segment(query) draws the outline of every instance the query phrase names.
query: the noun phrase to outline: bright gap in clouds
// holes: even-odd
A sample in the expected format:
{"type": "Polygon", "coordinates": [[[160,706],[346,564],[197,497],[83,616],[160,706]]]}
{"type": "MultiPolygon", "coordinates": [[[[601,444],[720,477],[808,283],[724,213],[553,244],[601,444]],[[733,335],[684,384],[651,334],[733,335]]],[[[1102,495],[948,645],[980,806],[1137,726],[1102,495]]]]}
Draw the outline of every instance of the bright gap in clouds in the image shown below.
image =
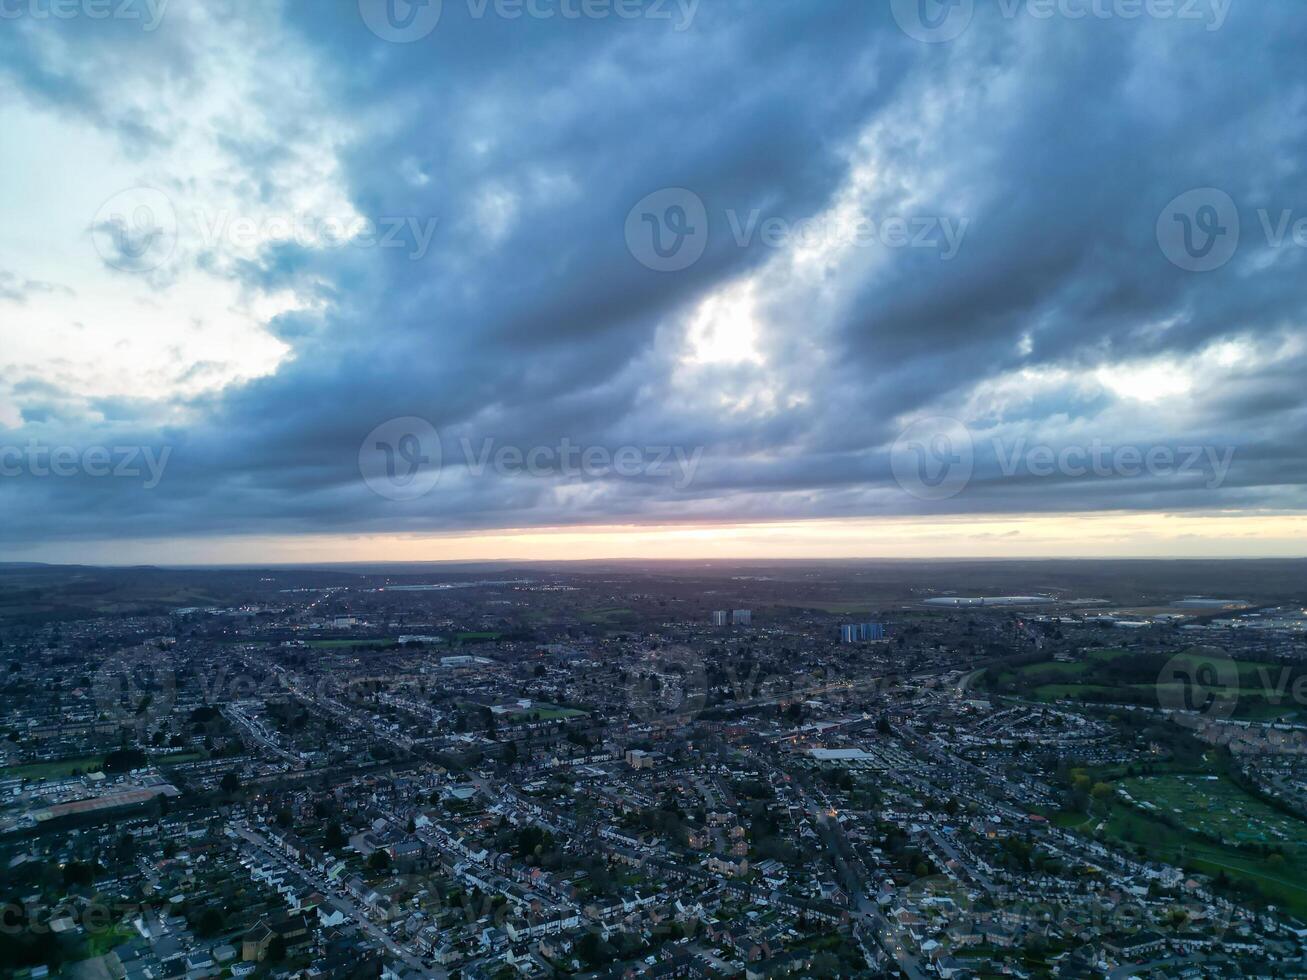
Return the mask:
{"type": "Polygon", "coordinates": [[[1095,373],[1096,380],[1119,397],[1148,402],[1153,402],[1188,394],[1193,388],[1193,377],[1182,365],[1173,361],[1157,361],[1138,365],[1120,364],[1098,369],[1095,373]]]}
{"type": "Polygon", "coordinates": [[[746,280],[728,286],[706,297],[693,312],[688,328],[686,360],[693,364],[715,364],[764,363],[758,347],[759,331],[756,288],[753,280],[746,280]]]}

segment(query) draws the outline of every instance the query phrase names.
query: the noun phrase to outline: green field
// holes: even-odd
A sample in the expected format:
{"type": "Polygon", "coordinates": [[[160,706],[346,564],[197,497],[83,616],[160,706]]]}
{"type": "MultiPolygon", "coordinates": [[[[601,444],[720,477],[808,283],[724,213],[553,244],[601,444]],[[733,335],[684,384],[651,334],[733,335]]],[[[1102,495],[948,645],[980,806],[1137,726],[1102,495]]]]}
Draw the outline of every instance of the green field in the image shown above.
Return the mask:
{"type": "Polygon", "coordinates": [[[1054,818],[1059,825],[1088,834],[1100,832],[1107,838],[1134,851],[1142,850],[1148,857],[1213,877],[1223,873],[1231,880],[1253,885],[1267,900],[1285,907],[1300,917],[1307,916],[1307,823],[1282,813],[1250,795],[1224,777],[1190,773],[1124,778],[1113,785],[1129,794],[1134,803],[1116,798],[1105,816],[1063,813],[1054,818]],[[1283,856],[1262,856],[1263,846],[1282,850],[1283,856]]]}
{"type": "MultiPolygon", "coordinates": [[[[58,779],[89,772],[100,771],[104,762],[105,756],[90,756],[19,765],[0,769],[0,778],[18,777],[34,780],[58,779]]],[[[167,766],[202,760],[208,757],[207,753],[200,751],[185,751],[157,757],[151,761],[160,766],[167,766]]]]}
{"type": "Polygon", "coordinates": [[[1307,825],[1250,796],[1234,784],[1219,776],[1185,775],[1167,775],[1127,778],[1116,785],[1146,810],[1151,806],[1176,821],[1185,829],[1218,837],[1224,843],[1240,845],[1268,845],[1284,847],[1286,853],[1307,855],[1307,825]]]}
{"type": "MultiPolygon", "coordinates": [[[[1168,692],[1179,695],[1167,703],[1183,704],[1187,686],[1182,680],[1164,680],[1189,665],[1193,676],[1201,676],[1198,669],[1212,660],[1211,652],[1197,649],[1176,653],[1138,652],[1109,648],[1092,651],[1076,662],[1046,661],[1008,668],[988,677],[990,691],[1040,701],[1077,700],[1089,703],[1119,703],[1158,708],[1168,692]]],[[[1237,697],[1233,717],[1241,720],[1266,721],[1294,717],[1304,713],[1292,697],[1292,678],[1281,665],[1262,662],[1231,660],[1237,673],[1237,686],[1223,689],[1237,697]]]]}
{"type": "Polygon", "coordinates": [[[537,713],[539,714],[542,720],[558,720],[587,715],[586,712],[577,709],[558,707],[545,708],[537,709],[537,713]]]}
{"type": "Polygon", "coordinates": [[[0,776],[5,778],[18,777],[36,780],[64,778],[75,774],[98,770],[103,766],[104,756],[94,756],[35,763],[10,767],[0,770],[0,776]]]}
{"type": "MultiPolygon", "coordinates": [[[[1229,879],[1245,882],[1255,887],[1267,900],[1287,909],[1300,918],[1307,914],[1307,887],[1301,867],[1286,864],[1284,868],[1273,868],[1264,860],[1243,855],[1231,848],[1218,846],[1175,830],[1122,806],[1116,808],[1104,828],[1106,836],[1116,842],[1142,847],[1150,858],[1174,864],[1187,870],[1214,877],[1223,872],[1229,879]]],[[[1059,817],[1059,825],[1086,832],[1092,831],[1099,822],[1095,819],[1086,820],[1081,814],[1072,819],[1059,817]]]]}
{"type": "Polygon", "coordinates": [[[1073,679],[1084,675],[1091,665],[1091,661],[1079,661],[1077,662],[1052,662],[1036,665],[1027,665],[1014,673],[1018,676],[1029,676],[1035,672],[1032,668],[1039,667],[1038,674],[1042,676],[1050,676],[1055,675],[1061,678],[1073,679]]]}
{"type": "Polygon", "coordinates": [[[1023,665],[1014,669],[1005,669],[999,673],[997,679],[999,683],[1015,683],[1021,685],[1031,685],[1031,689],[1036,692],[1045,687],[1063,686],[1078,687],[1074,682],[1102,662],[1108,662],[1125,651],[1096,651],[1083,660],[1071,662],[1049,661],[1023,665]]]}
{"type": "Polygon", "coordinates": [[[587,715],[587,712],[578,709],[568,708],[546,703],[534,704],[531,708],[508,715],[511,720],[521,720],[539,716],[539,720],[558,720],[587,715]]]}
{"type": "Polygon", "coordinates": [[[1113,693],[1116,689],[1104,686],[1081,684],[1045,684],[1035,688],[1030,692],[1037,700],[1049,702],[1059,700],[1080,698],[1089,693],[1097,693],[1105,696],[1113,693]]]}
{"type": "MultiPolygon", "coordinates": [[[[1275,685],[1280,669],[1280,665],[1265,662],[1231,659],[1238,671],[1240,687],[1259,692],[1263,691],[1266,682],[1275,685]]],[[[1179,653],[1175,659],[1198,665],[1211,658],[1211,654],[1200,649],[1179,653]]]]}

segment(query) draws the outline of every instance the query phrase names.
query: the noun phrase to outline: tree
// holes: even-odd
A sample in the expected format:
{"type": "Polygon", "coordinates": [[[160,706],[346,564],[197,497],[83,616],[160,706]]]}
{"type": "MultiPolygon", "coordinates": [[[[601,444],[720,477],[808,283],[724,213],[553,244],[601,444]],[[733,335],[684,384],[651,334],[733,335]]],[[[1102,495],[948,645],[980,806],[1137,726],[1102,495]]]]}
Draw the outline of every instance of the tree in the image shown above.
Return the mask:
{"type": "Polygon", "coordinates": [[[603,949],[603,942],[595,931],[586,931],[575,944],[575,951],[585,964],[594,967],[605,961],[607,952],[603,949]]]}
{"type": "Polygon", "coordinates": [[[74,861],[70,861],[62,867],[63,879],[66,886],[90,886],[94,876],[94,868],[90,864],[74,861]]]}
{"type": "Polygon", "coordinates": [[[342,848],[347,842],[346,838],[338,821],[333,820],[328,823],[324,832],[324,846],[330,850],[334,850],[342,848]]]}
{"type": "Polygon", "coordinates": [[[376,871],[382,871],[388,869],[391,863],[391,858],[389,852],[383,849],[378,849],[369,856],[367,864],[370,869],[376,871]]]}
{"type": "Polygon", "coordinates": [[[833,978],[838,976],[840,964],[838,957],[830,951],[823,951],[818,953],[813,957],[811,967],[813,976],[820,978],[833,978]]]}
{"type": "Polygon", "coordinates": [[[285,940],[281,935],[274,935],[269,945],[268,950],[267,957],[270,961],[277,962],[285,959],[287,952],[285,940]]]}
{"type": "Polygon", "coordinates": [[[109,773],[123,773],[143,766],[148,762],[145,753],[138,749],[120,748],[108,753],[103,764],[104,772],[109,773]]]}
{"type": "Polygon", "coordinates": [[[1099,782],[1093,784],[1090,795],[1094,808],[1100,815],[1108,813],[1111,805],[1111,801],[1115,794],[1113,787],[1109,783],[1099,782]]]}
{"type": "Polygon", "coordinates": [[[226,794],[231,795],[237,792],[240,788],[240,781],[238,776],[233,772],[227,772],[222,777],[219,785],[221,790],[226,794]]]}
{"type": "Polygon", "coordinates": [[[215,906],[208,906],[200,916],[196,928],[200,936],[209,937],[219,934],[225,928],[225,919],[220,909],[215,906]]]}

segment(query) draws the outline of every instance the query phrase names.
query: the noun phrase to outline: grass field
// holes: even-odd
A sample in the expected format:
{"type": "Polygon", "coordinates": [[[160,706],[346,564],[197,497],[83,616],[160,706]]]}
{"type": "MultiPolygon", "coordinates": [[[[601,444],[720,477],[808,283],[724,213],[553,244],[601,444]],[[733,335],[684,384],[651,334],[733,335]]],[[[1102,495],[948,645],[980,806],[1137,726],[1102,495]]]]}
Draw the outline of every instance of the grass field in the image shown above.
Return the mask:
{"type": "Polygon", "coordinates": [[[138,933],[129,924],[119,923],[108,929],[90,931],[86,943],[85,951],[87,959],[102,956],[121,944],[137,937],[138,933]]]}
{"type": "Polygon", "coordinates": [[[0,770],[0,776],[5,778],[18,777],[36,780],[62,778],[79,773],[98,770],[103,766],[104,756],[87,757],[59,760],[10,767],[0,770]]]}
{"type": "MultiPolygon", "coordinates": [[[[1287,909],[1300,918],[1307,914],[1307,881],[1298,865],[1287,864],[1282,868],[1272,868],[1266,861],[1241,854],[1231,848],[1218,846],[1175,830],[1122,805],[1115,808],[1104,826],[1106,836],[1119,843],[1142,847],[1150,858],[1165,861],[1195,872],[1215,877],[1223,871],[1231,880],[1240,880],[1255,886],[1267,900],[1287,909]]],[[[1059,818],[1059,825],[1089,833],[1101,822],[1096,819],[1075,815],[1071,818],[1059,818]]]]}
{"type": "MultiPolygon", "coordinates": [[[[1127,651],[1116,649],[1104,649],[1090,652],[1084,660],[1071,662],[1047,661],[1024,665],[1013,670],[1005,670],[998,676],[1001,681],[1029,681],[1038,678],[1054,678],[1066,684],[1045,684],[1035,688],[1036,693],[1044,688],[1058,686],[1081,687],[1073,683],[1100,663],[1110,661],[1126,655],[1127,651]]],[[[1041,699],[1046,699],[1054,692],[1050,691],[1040,695],[1041,699]]]]}
{"type": "Polygon", "coordinates": [[[557,720],[583,716],[587,713],[578,709],[556,707],[545,708],[537,709],[542,720],[557,720]]]}
{"type": "Polygon", "coordinates": [[[587,715],[587,713],[578,709],[568,708],[546,703],[534,704],[531,708],[508,715],[510,719],[517,720],[539,716],[540,720],[558,720],[587,715]]]}
{"type": "Polygon", "coordinates": [[[1257,800],[1223,777],[1190,773],[1125,778],[1114,784],[1134,799],[1134,806],[1122,799],[1114,800],[1106,817],[1064,813],[1055,816],[1058,825],[1090,834],[1100,829],[1106,837],[1132,850],[1141,849],[1151,858],[1214,877],[1223,872],[1228,878],[1254,885],[1266,899],[1290,910],[1299,917],[1307,916],[1307,823],[1286,815],[1257,800]],[[1283,850],[1284,858],[1269,858],[1239,848],[1266,844],[1283,850]],[[1218,842],[1199,837],[1199,833],[1218,838],[1218,842]]]}
{"type": "Polygon", "coordinates": [[[1090,661],[1079,661],[1077,662],[1050,662],[1039,665],[1028,665],[1019,669],[1015,674],[1020,675],[1029,675],[1035,673],[1031,668],[1039,667],[1039,675],[1055,675],[1062,678],[1073,679],[1081,676],[1086,673],[1090,666],[1090,661]]]}
{"type": "Polygon", "coordinates": [[[1108,661],[1115,659],[1127,653],[1125,649],[1117,647],[1110,647],[1087,651],[1087,659],[1093,660],[1108,661]]]}
{"type": "MultiPolygon", "coordinates": [[[[59,779],[74,775],[101,770],[104,762],[104,756],[91,756],[20,765],[0,769],[0,778],[18,777],[34,780],[59,779]]],[[[157,757],[151,761],[158,765],[167,766],[202,760],[208,757],[206,753],[199,751],[186,751],[157,757]]]]}
{"type": "MultiPolygon", "coordinates": [[[[1091,652],[1077,662],[1044,661],[1002,671],[993,683],[994,689],[1040,701],[1081,700],[1088,702],[1116,702],[1156,707],[1164,701],[1169,704],[1183,703],[1187,685],[1178,679],[1173,684],[1152,680],[1140,683],[1138,670],[1125,666],[1124,658],[1136,656],[1129,651],[1115,648],[1106,648],[1091,652]],[[1115,683],[1110,664],[1122,659],[1121,681],[1115,683]],[[1169,692],[1180,695],[1169,701],[1163,696],[1169,692]]],[[[1234,661],[1239,686],[1224,689],[1237,697],[1233,717],[1241,720],[1264,721],[1292,718],[1306,713],[1294,700],[1289,675],[1281,665],[1255,661],[1234,661]]],[[[1183,674],[1186,664],[1191,665],[1191,676],[1200,676],[1198,668],[1212,660],[1212,653],[1196,648],[1165,659],[1153,654],[1158,663],[1153,669],[1160,670],[1163,660],[1183,674]]]]}
{"type": "MultiPolygon", "coordinates": [[[[1233,662],[1238,670],[1240,688],[1261,692],[1269,685],[1274,687],[1281,669],[1280,665],[1264,662],[1234,659],[1233,662]]],[[[1201,650],[1191,650],[1177,655],[1175,659],[1181,662],[1187,662],[1196,666],[1212,658],[1212,654],[1201,650]]]]}
{"type": "Polygon", "coordinates": [[[1234,784],[1219,776],[1183,775],[1126,778],[1117,786],[1138,803],[1167,814],[1186,829],[1219,837],[1223,842],[1240,845],[1261,844],[1282,846],[1287,853],[1307,855],[1307,825],[1250,796],[1234,784]]]}
{"type": "Polygon", "coordinates": [[[1067,699],[1075,699],[1091,693],[1109,695],[1116,689],[1104,686],[1081,684],[1047,684],[1034,688],[1030,693],[1037,699],[1043,701],[1051,701],[1067,699]]]}

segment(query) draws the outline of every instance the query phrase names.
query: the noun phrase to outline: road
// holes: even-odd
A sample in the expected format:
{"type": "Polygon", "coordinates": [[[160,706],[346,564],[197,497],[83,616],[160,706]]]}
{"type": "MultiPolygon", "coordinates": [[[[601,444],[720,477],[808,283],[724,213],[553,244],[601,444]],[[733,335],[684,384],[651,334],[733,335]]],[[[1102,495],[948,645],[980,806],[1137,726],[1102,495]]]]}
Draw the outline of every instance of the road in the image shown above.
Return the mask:
{"type": "Polygon", "coordinates": [[[298,768],[303,764],[298,756],[281,747],[260,723],[244,713],[245,702],[234,702],[221,707],[221,713],[246,735],[270,753],[298,768]]]}
{"type": "Polygon", "coordinates": [[[856,911],[887,954],[909,980],[929,980],[917,957],[911,954],[905,942],[903,928],[887,920],[874,901],[867,895],[865,878],[859,870],[861,862],[852,852],[837,820],[831,818],[811,795],[808,786],[800,780],[798,785],[811,815],[822,831],[819,836],[830,853],[835,868],[844,870],[845,884],[856,911]]]}
{"type": "Polygon", "coordinates": [[[376,941],[395,958],[422,975],[443,980],[447,975],[443,970],[427,966],[412,950],[395,942],[392,937],[369,919],[362,909],[351,901],[339,895],[336,886],[315,870],[293,862],[269,840],[242,821],[233,821],[228,825],[237,835],[258,849],[261,854],[307,880],[323,895],[328,904],[345,914],[365,933],[376,941]]]}

